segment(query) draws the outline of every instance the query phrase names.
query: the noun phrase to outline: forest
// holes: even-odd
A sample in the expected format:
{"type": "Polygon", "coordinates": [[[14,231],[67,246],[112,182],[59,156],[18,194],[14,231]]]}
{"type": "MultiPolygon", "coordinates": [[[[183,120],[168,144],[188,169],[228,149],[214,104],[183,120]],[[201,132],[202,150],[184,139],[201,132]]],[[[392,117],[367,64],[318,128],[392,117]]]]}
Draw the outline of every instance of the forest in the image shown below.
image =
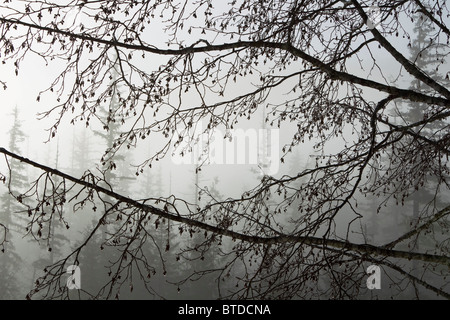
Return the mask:
{"type": "Polygon", "coordinates": [[[0,83],[1,119],[0,150],[0,300],[48,299],[233,300],[425,300],[450,298],[450,208],[449,198],[450,110],[450,13],[444,0],[350,0],[344,1],[276,0],[224,1],[202,0],[76,0],[42,1],[6,1],[0,5],[0,83]]]}

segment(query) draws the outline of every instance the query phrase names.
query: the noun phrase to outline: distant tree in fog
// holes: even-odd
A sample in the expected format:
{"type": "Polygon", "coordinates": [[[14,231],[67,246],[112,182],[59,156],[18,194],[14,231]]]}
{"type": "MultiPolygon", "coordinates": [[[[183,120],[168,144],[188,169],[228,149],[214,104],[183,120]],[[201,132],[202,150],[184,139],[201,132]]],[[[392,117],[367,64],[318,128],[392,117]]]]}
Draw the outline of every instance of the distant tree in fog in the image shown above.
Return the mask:
{"type": "MultiPolygon", "coordinates": [[[[1,214],[0,227],[0,273],[2,277],[0,284],[0,299],[12,299],[18,297],[21,280],[17,275],[17,270],[21,270],[22,260],[15,245],[15,241],[18,235],[23,234],[27,226],[26,221],[23,217],[24,213],[24,207],[21,203],[26,200],[20,198],[20,190],[27,185],[26,165],[15,159],[8,159],[8,166],[9,172],[4,181],[8,188],[2,188],[2,193],[0,197],[0,210],[1,214]]],[[[13,109],[12,119],[13,117],[12,125],[9,131],[9,141],[8,148],[13,152],[19,154],[22,152],[22,145],[26,138],[20,119],[19,110],[17,106],[13,109]]]]}
{"type": "MultiPolygon", "coordinates": [[[[160,221],[170,221],[171,228],[202,238],[195,249],[218,248],[227,254],[214,271],[220,298],[264,299],[377,297],[377,292],[366,288],[367,266],[375,264],[382,268],[384,279],[392,282],[383,289],[393,296],[405,292],[403,285],[420,287],[419,298],[435,295],[449,299],[448,268],[450,264],[448,238],[450,203],[437,203],[434,198],[448,199],[450,138],[448,123],[450,101],[448,59],[450,33],[446,1],[404,1],[384,0],[375,2],[362,0],[340,1],[272,1],[260,0],[224,2],[200,1],[125,1],[91,2],[76,0],[64,7],[45,0],[17,5],[10,3],[0,5],[0,46],[3,62],[15,69],[20,77],[21,62],[33,53],[51,65],[53,59],[61,60],[58,77],[35,98],[40,103],[54,95],[59,101],[41,116],[57,118],[49,132],[49,138],[57,136],[58,128],[69,120],[89,126],[100,123],[106,132],[114,120],[123,119],[121,131],[103,157],[103,174],[92,172],[78,178],[22,157],[17,150],[0,149],[6,156],[42,170],[43,174],[25,195],[35,199],[28,209],[37,217],[32,223],[37,226],[47,224],[37,209],[70,205],[66,194],[74,184],[82,189],[75,201],[88,210],[100,212],[98,223],[111,225],[111,240],[119,255],[111,271],[104,297],[115,298],[115,288],[152,276],[156,262],[148,263],[143,248],[154,245],[151,235],[160,221]],[[189,199],[148,195],[146,199],[120,193],[115,185],[107,186],[110,155],[144,144],[159,146],[132,174],[138,176],[171,152],[187,154],[200,139],[197,128],[210,138],[216,130],[228,131],[266,108],[266,129],[285,128],[292,122],[298,127],[289,144],[281,147],[280,165],[302,144],[314,143],[313,163],[288,174],[263,175],[259,183],[237,198],[227,197],[198,206],[189,199]],[[360,227],[361,218],[373,214],[357,202],[364,196],[377,197],[380,211],[392,201],[402,205],[432,179],[435,193],[421,211],[418,222],[385,243],[373,242],[360,227]],[[409,56],[407,48],[415,45],[414,19],[430,19],[433,28],[427,30],[432,55],[441,63],[431,71],[409,56]],[[419,84],[410,87],[386,80],[397,75],[419,84]],[[434,248],[424,250],[412,244],[418,237],[425,238],[434,248]],[[398,106],[420,104],[412,119],[408,110],[398,106]],[[38,187],[47,181],[48,193],[38,193],[38,187]],[[101,111],[111,101],[117,101],[117,108],[101,111]]],[[[44,292],[47,297],[60,298],[69,294],[61,279],[67,264],[76,263],[85,247],[85,242],[56,266],[61,271],[43,275],[32,293],[44,292]]],[[[0,83],[6,84],[7,77],[2,74],[0,83]]]]}

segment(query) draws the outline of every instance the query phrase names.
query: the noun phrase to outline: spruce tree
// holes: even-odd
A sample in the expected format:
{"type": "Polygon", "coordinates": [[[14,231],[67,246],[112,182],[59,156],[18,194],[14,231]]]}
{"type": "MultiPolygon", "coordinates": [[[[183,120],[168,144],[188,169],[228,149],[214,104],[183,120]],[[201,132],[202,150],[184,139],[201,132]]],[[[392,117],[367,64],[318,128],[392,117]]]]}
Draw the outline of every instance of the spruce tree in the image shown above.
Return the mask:
{"type": "MultiPolygon", "coordinates": [[[[20,162],[14,159],[8,159],[9,173],[6,182],[7,189],[0,197],[1,212],[2,216],[0,222],[5,228],[0,229],[0,237],[6,239],[0,246],[0,273],[1,277],[0,282],[0,299],[9,299],[18,298],[21,285],[18,270],[22,269],[22,260],[18,251],[14,244],[21,234],[25,229],[26,221],[23,215],[24,206],[20,202],[22,201],[20,195],[27,183],[27,179],[25,166],[20,162]]],[[[20,145],[25,141],[26,135],[22,129],[22,124],[19,117],[19,111],[17,105],[13,110],[13,123],[9,132],[9,142],[8,146],[10,151],[20,155],[22,151],[20,145]]]]}
{"type": "MultiPolygon", "coordinates": [[[[216,281],[218,274],[214,271],[217,267],[219,257],[218,252],[217,242],[210,240],[207,231],[189,229],[186,231],[189,236],[188,246],[190,247],[188,254],[184,256],[186,260],[182,269],[184,277],[192,277],[189,279],[201,279],[200,281],[194,282],[190,281],[185,283],[180,289],[187,293],[187,297],[194,299],[211,299],[216,297],[217,285],[216,281]]],[[[203,191],[202,183],[206,180],[202,179],[200,170],[195,170],[194,177],[194,204],[200,210],[205,207],[208,198],[213,198],[219,202],[222,197],[217,187],[218,177],[214,178],[212,183],[206,188],[207,194],[203,191]]]]}
{"type": "MultiPolygon", "coordinates": [[[[62,220],[66,218],[66,207],[60,207],[61,212],[53,212],[48,225],[49,231],[49,240],[40,244],[40,250],[37,259],[32,264],[33,271],[32,274],[32,285],[30,289],[32,290],[34,286],[34,282],[39,276],[43,270],[52,265],[64,256],[73,241],[67,236],[68,228],[67,229],[68,223],[62,220]]],[[[52,153],[49,145],[46,155],[47,153],[47,160],[46,162],[57,170],[62,170],[60,163],[60,157],[59,140],[57,141],[56,153],[53,162],[51,158],[52,153]]],[[[57,186],[62,180],[57,176],[52,179],[57,186]]]]}
{"type": "MultiPolygon", "coordinates": [[[[449,86],[450,82],[443,77],[439,72],[439,67],[441,63],[441,58],[445,53],[437,51],[431,39],[434,32],[434,23],[425,16],[421,15],[416,21],[413,30],[416,36],[415,40],[411,43],[410,50],[411,60],[415,61],[416,65],[439,82],[449,86]]],[[[435,196],[435,190],[436,181],[429,181],[421,188],[420,188],[410,197],[412,201],[412,224],[418,223],[421,207],[431,201],[435,196]]],[[[404,119],[410,124],[416,123],[428,117],[428,106],[422,103],[409,103],[408,110],[404,119]]],[[[417,79],[411,80],[410,88],[418,92],[422,92],[427,91],[426,85],[417,79]]],[[[432,127],[430,125],[428,135],[434,135],[447,125],[441,121],[435,121],[432,127]]],[[[411,129],[417,131],[423,131],[420,125],[411,129]]]]}
{"type": "MultiPolygon", "coordinates": [[[[134,179],[131,168],[126,160],[124,153],[113,153],[114,146],[122,131],[122,122],[117,118],[121,105],[120,91],[117,85],[118,73],[114,65],[111,67],[111,99],[108,105],[104,105],[99,109],[98,113],[103,125],[102,130],[93,130],[95,136],[99,137],[104,150],[106,151],[101,160],[101,168],[103,181],[102,186],[106,188],[112,188],[117,192],[126,196],[131,192],[132,185],[131,184],[134,179]]],[[[114,233],[113,229],[119,226],[120,221],[115,221],[115,217],[107,217],[102,225],[96,231],[89,244],[83,249],[82,260],[82,268],[85,280],[87,284],[87,291],[95,294],[99,293],[98,299],[106,292],[98,292],[101,284],[109,281],[108,274],[115,271],[113,264],[117,259],[119,253],[114,246],[108,240],[109,234],[114,233]]],[[[103,204],[98,204],[101,208],[107,210],[112,206],[114,201],[107,196],[102,196],[103,204]]],[[[98,216],[93,216],[91,222],[86,229],[85,234],[91,233],[98,223],[98,216]]],[[[103,214],[103,209],[99,212],[103,214]]],[[[92,211],[88,214],[92,215],[92,211]]]]}

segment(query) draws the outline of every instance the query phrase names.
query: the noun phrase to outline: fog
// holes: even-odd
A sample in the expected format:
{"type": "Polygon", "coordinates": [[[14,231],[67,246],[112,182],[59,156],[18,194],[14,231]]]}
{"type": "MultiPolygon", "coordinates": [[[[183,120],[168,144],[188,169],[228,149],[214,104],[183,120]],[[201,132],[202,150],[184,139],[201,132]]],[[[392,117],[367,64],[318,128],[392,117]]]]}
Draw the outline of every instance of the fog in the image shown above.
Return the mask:
{"type": "MultiPolygon", "coordinates": [[[[188,145],[181,143],[177,149],[171,148],[164,157],[141,170],[140,166],[167,142],[162,135],[154,134],[127,149],[124,145],[116,160],[117,166],[111,183],[118,194],[133,199],[183,199],[187,206],[206,207],[213,195],[218,202],[233,198],[239,199],[248,191],[258,186],[265,175],[278,180],[286,175],[294,176],[316,166],[316,157],[337,153],[346,145],[357,139],[358,124],[348,124],[342,136],[331,138],[321,150],[313,148],[319,141],[314,137],[295,146],[289,145],[297,131],[297,122],[283,121],[280,127],[264,122],[272,110],[270,106],[294,99],[298,93],[290,91],[291,82],[287,81],[270,93],[249,119],[241,119],[231,131],[218,125],[212,140],[212,149],[197,161],[209,138],[204,136],[192,151],[182,157],[179,153],[188,145]],[[200,173],[196,173],[198,163],[203,163],[200,173]],[[283,150],[293,149],[288,153],[283,150]]],[[[103,168],[101,160],[108,148],[102,121],[94,118],[87,124],[79,119],[72,124],[73,116],[69,111],[62,119],[55,136],[49,131],[58,119],[58,111],[43,118],[44,113],[57,104],[56,96],[44,92],[60,73],[65,61],[58,60],[46,62],[36,56],[30,55],[22,61],[17,76],[13,64],[0,65],[1,80],[7,81],[7,88],[0,91],[0,146],[8,149],[15,119],[13,110],[18,109],[18,119],[25,137],[17,146],[22,156],[80,179],[87,171],[101,177],[103,168]]],[[[224,236],[222,246],[205,252],[196,249],[184,255],[193,259],[179,258],[192,242],[201,242],[201,235],[190,236],[187,228],[179,233],[180,223],[151,218],[148,225],[155,225],[152,239],[145,244],[146,255],[151,262],[154,272],[148,275],[150,281],[146,290],[137,266],[132,269],[136,274],[133,282],[127,281],[113,297],[124,299],[209,299],[220,298],[217,288],[217,281],[223,281],[221,294],[242,284],[238,280],[245,268],[256,270],[262,257],[251,258],[256,262],[251,266],[237,264],[230,271],[233,276],[223,279],[212,272],[196,282],[200,268],[213,269],[233,258],[228,253],[234,250],[236,242],[224,236]],[[202,255],[202,260],[195,260],[195,255],[202,255]]],[[[21,228],[11,229],[9,242],[14,244],[14,251],[20,259],[20,270],[16,270],[14,281],[17,290],[10,290],[2,299],[24,299],[34,286],[46,267],[57,262],[83,243],[89,231],[95,227],[106,208],[93,209],[98,202],[77,208],[75,200],[63,208],[63,219],[54,219],[50,240],[42,240],[27,234],[25,213],[16,212],[21,228]]],[[[370,197],[357,193],[354,198],[359,209],[365,212],[364,217],[357,217],[352,208],[345,207],[334,223],[336,239],[349,239],[356,242],[383,245],[406,233],[413,222],[413,199],[409,198],[402,204],[393,199],[370,197]],[[377,207],[385,201],[383,209],[377,212],[377,207]]],[[[87,299],[99,291],[102,299],[107,293],[101,289],[108,281],[109,265],[119,257],[113,246],[98,249],[115,227],[112,217],[110,225],[100,226],[92,242],[85,247],[80,260],[81,290],[69,290],[69,297],[87,299]]],[[[370,52],[362,50],[358,60],[353,57],[347,65],[348,71],[354,75],[408,88],[412,79],[393,58],[382,54],[376,57],[377,67],[373,66],[370,52]]],[[[388,288],[392,274],[385,272],[382,290],[366,292],[359,297],[387,299],[395,292],[397,298],[408,299],[414,296],[414,289],[402,290],[388,288]]],[[[229,86],[222,99],[236,97],[255,88],[256,74],[229,86]]],[[[287,232],[300,226],[294,226],[289,222],[301,216],[292,205],[292,211],[274,218],[287,232]]],[[[170,98],[174,106],[178,103],[186,108],[199,105],[198,96],[186,94],[181,101],[175,91],[170,98]]],[[[144,71],[151,70],[165,61],[161,56],[140,58],[138,63],[144,71]]],[[[167,37],[156,21],[147,32],[154,33],[154,46],[164,45],[167,37]]],[[[41,175],[42,171],[25,165],[23,173],[29,185],[41,175]]],[[[377,101],[386,96],[377,91],[364,88],[364,95],[368,101],[377,101]]],[[[400,37],[393,45],[406,55],[407,39],[400,37]]],[[[0,172],[8,176],[8,162],[1,157],[0,172]]],[[[205,121],[194,125],[199,135],[209,124],[205,121]]],[[[274,209],[282,200],[282,196],[273,194],[271,199],[274,209]]],[[[403,26],[412,36],[414,23],[405,20],[403,26]]],[[[324,276],[318,285],[322,288],[329,286],[329,278],[324,276]]],[[[395,108],[402,108],[401,104],[389,107],[391,116],[397,117],[395,108]]],[[[134,124],[128,120],[119,130],[125,131],[134,124]]],[[[7,183],[0,186],[0,194],[8,194],[7,183]]],[[[184,41],[192,43],[197,35],[186,35],[184,41]]],[[[11,275],[0,274],[0,291],[4,280],[11,275]]],[[[427,280],[439,287],[441,278],[427,280]]],[[[209,102],[218,98],[209,92],[206,98],[209,102]]],[[[151,122],[156,120],[149,110],[146,119],[151,122]]],[[[405,270],[416,262],[403,262],[405,270]]],[[[348,94],[343,87],[340,93],[344,96],[348,94]]],[[[1,264],[13,263],[2,258],[1,264]]],[[[111,102],[107,101],[104,106],[107,111],[111,102]]],[[[301,182],[308,182],[308,174],[301,182]]],[[[440,196],[449,194],[445,189],[440,196]]],[[[326,228],[316,235],[325,234],[326,228]]],[[[76,186],[71,192],[76,195],[76,186]]],[[[432,297],[425,292],[425,298],[432,297]]],[[[443,67],[449,69],[446,62],[443,67]]]]}

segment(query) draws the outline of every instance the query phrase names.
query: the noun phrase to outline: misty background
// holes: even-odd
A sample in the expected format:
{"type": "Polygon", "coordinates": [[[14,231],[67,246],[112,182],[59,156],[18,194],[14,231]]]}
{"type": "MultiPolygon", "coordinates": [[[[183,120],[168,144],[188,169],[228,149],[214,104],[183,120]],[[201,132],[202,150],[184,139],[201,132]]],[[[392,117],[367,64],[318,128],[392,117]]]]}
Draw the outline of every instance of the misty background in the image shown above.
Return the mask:
{"type": "MultiPolygon", "coordinates": [[[[51,61],[48,67],[40,58],[30,56],[22,62],[17,76],[12,65],[0,65],[0,72],[7,81],[7,90],[0,90],[0,146],[7,148],[12,144],[19,155],[79,178],[88,170],[99,175],[102,168],[101,159],[112,140],[99,121],[93,119],[88,126],[82,120],[71,124],[71,117],[66,114],[55,138],[51,138],[48,130],[56,120],[52,114],[49,118],[41,118],[41,114],[57,103],[51,95],[45,95],[37,102],[38,97],[58,75],[62,61],[51,61]]],[[[142,172],[137,172],[137,166],[153,153],[161,143],[154,136],[134,147],[122,150],[116,157],[118,166],[110,180],[118,193],[137,199],[175,196],[200,206],[209,201],[206,195],[199,199],[201,189],[205,188],[218,199],[240,198],[243,193],[255,187],[261,179],[261,164],[241,164],[205,165],[196,173],[196,164],[175,164],[170,154],[142,172]]],[[[0,200],[4,209],[6,202],[13,213],[15,227],[11,229],[10,243],[14,245],[14,254],[7,257],[0,254],[1,271],[0,276],[0,299],[24,299],[46,267],[61,258],[79,245],[101,215],[101,210],[97,211],[88,206],[75,210],[72,205],[66,206],[64,214],[65,222],[55,220],[51,231],[54,237],[50,242],[42,241],[26,236],[27,217],[9,197],[6,185],[0,185],[0,200]]],[[[187,231],[180,235],[177,224],[162,220],[154,232],[156,244],[146,246],[147,255],[157,261],[161,256],[166,264],[159,263],[151,277],[149,292],[145,290],[137,274],[134,282],[124,284],[120,292],[120,298],[155,299],[206,299],[217,298],[217,281],[222,281],[222,290],[236,287],[241,270],[234,270],[235,274],[223,279],[212,273],[197,281],[178,282],[201,269],[213,269],[230,256],[220,254],[221,250],[232,250],[233,244],[230,239],[225,239],[223,248],[213,248],[201,259],[196,260],[180,259],[180,253],[187,244],[201,241],[201,235],[190,236],[187,231]]],[[[409,199],[402,205],[390,200],[379,213],[376,209],[382,199],[358,197],[359,206],[364,208],[365,216],[350,230],[350,238],[360,242],[369,240],[374,244],[386,243],[407,231],[414,218],[414,212],[428,200],[425,191],[422,199],[409,199]]],[[[258,140],[259,155],[268,153],[271,148],[277,148],[284,161],[279,162],[279,171],[273,176],[294,175],[307,168],[315,166],[315,156],[321,156],[314,149],[314,139],[294,147],[291,153],[284,155],[283,148],[289,145],[296,130],[296,123],[283,122],[279,130],[279,143],[274,146],[258,140]]],[[[108,232],[106,225],[90,245],[86,246],[80,266],[82,290],[98,292],[108,278],[109,264],[117,258],[117,253],[107,247],[101,250],[97,248],[108,232]]],[[[381,55],[375,58],[381,70],[390,70],[391,74],[380,74],[378,70],[356,63],[349,67],[356,75],[365,76],[369,74],[376,79],[385,79],[406,88],[412,86],[412,80],[388,57],[381,55]]],[[[237,128],[248,130],[271,130],[263,121],[271,109],[258,105],[259,111],[249,120],[242,119],[237,128]]],[[[366,297],[388,298],[395,290],[397,298],[409,298],[414,293],[389,287],[389,277],[383,274],[382,290],[367,292],[366,297]]],[[[22,166],[20,172],[22,185],[17,189],[24,189],[42,173],[29,166],[22,166]]],[[[282,87],[273,91],[266,101],[268,105],[290,99],[294,93],[286,94],[282,87]]],[[[237,95],[239,90],[245,91],[253,88],[250,76],[247,84],[239,83],[229,95],[237,95]]],[[[415,49],[407,47],[408,40],[400,37],[394,44],[402,53],[415,49]]],[[[340,150],[343,140],[338,138],[323,153],[332,153],[340,150]]],[[[338,221],[338,228],[344,238],[349,222],[344,217],[338,221]]],[[[413,22],[405,22],[412,36],[419,37],[413,22]]],[[[364,93],[375,101],[379,98],[379,93],[368,90],[364,93]]],[[[6,175],[8,168],[3,158],[0,162],[0,172],[6,175]]],[[[294,206],[284,217],[287,228],[290,215],[296,214],[294,206]]],[[[159,37],[155,37],[155,44],[164,42],[164,33],[159,31],[159,37]]],[[[108,132],[117,135],[126,128],[118,126],[108,132]]],[[[69,294],[89,298],[87,293],[74,291],[69,294]]],[[[189,36],[186,41],[195,42],[195,34],[189,36]]],[[[397,105],[398,108],[412,108],[406,105],[397,105]]],[[[112,106],[106,102],[104,112],[112,106]]],[[[351,130],[345,137],[351,141],[351,130]]],[[[397,116],[393,108],[392,117],[397,116]]],[[[323,286],[328,285],[324,277],[323,286]]],[[[419,245],[426,247],[426,242],[419,245]]]]}

